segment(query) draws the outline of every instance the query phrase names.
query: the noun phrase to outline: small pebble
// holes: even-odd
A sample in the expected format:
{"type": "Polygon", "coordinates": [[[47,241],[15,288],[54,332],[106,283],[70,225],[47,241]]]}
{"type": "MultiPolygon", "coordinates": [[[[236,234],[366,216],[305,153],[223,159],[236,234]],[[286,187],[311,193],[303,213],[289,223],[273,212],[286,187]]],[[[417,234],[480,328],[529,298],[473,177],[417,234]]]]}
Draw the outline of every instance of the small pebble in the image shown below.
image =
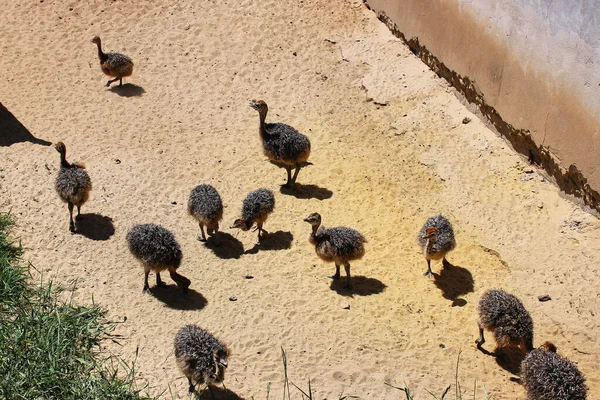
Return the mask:
{"type": "Polygon", "coordinates": [[[237,301],[237,297],[236,296],[232,296],[228,299],[233,302],[237,301]]]}
{"type": "Polygon", "coordinates": [[[469,117],[465,117],[462,121],[463,124],[467,124],[471,122],[471,119],[469,117]]]}
{"type": "Polygon", "coordinates": [[[119,159],[115,159],[115,163],[117,164],[121,164],[121,160],[119,159]]]}
{"type": "Polygon", "coordinates": [[[445,349],[447,347],[442,343],[440,343],[439,346],[441,349],[445,349]]]}
{"type": "Polygon", "coordinates": [[[177,205],[177,203],[178,202],[174,201],[170,203],[173,205],[177,205]]]}
{"type": "Polygon", "coordinates": [[[251,279],[255,278],[251,275],[246,275],[245,279],[246,278],[247,279],[251,279]]]}
{"type": "Polygon", "coordinates": [[[344,309],[345,309],[349,310],[350,308],[350,304],[348,303],[347,302],[343,308],[344,309]]]}
{"type": "Polygon", "coordinates": [[[543,302],[550,301],[551,299],[550,295],[547,294],[545,295],[538,296],[538,300],[541,302],[543,302]]]}

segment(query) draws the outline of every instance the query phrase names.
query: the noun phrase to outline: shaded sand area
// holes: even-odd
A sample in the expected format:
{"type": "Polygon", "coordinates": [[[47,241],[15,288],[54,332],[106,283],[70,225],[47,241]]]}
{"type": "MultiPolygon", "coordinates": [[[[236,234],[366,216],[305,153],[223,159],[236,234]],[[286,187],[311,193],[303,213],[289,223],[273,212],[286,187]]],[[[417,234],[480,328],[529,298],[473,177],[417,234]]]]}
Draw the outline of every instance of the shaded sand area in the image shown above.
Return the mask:
{"type": "MultiPolygon", "coordinates": [[[[196,323],[210,330],[233,350],[225,380],[229,397],[264,399],[271,383],[271,399],[283,395],[282,347],[287,353],[290,380],[306,390],[309,377],[317,399],[337,399],[341,392],[367,399],[399,399],[405,395],[385,384],[408,385],[419,399],[428,398],[427,389],[438,395],[455,380],[455,366],[460,352],[460,385],[470,393],[476,380],[480,399],[482,382],[494,399],[524,399],[523,389],[514,381],[515,363],[500,363],[476,349],[476,301],[486,288],[500,287],[518,296],[534,317],[536,346],[549,339],[586,374],[593,399],[600,393],[599,278],[600,221],[568,199],[465,107],[451,88],[414,57],[359,1],[85,1],[46,0],[31,2],[3,2],[0,6],[0,161],[0,210],[14,213],[28,259],[47,277],[63,282],[77,281],[77,300],[97,302],[108,308],[108,318],[118,322],[119,345],[107,343],[107,349],[133,361],[137,347],[139,383],[151,394],[186,396],[187,383],[175,366],[172,344],[176,331],[187,323],[196,323]],[[168,278],[169,288],[142,296],[143,271],[126,247],[125,234],[133,224],[155,222],[174,232],[185,254],[180,272],[192,280],[191,292],[185,299],[168,278]],[[285,122],[311,137],[313,165],[301,171],[295,194],[280,191],[286,172],[267,162],[260,148],[257,113],[247,105],[250,99],[263,98],[271,107],[267,120],[285,122]],[[366,256],[352,264],[355,290],[349,293],[330,279],[335,266],[319,261],[307,240],[311,227],[301,219],[316,210],[327,226],[345,225],[360,230],[368,240],[366,256]],[[60,155],[47,143],[61,141],[67,145],[67,158],[86,162],[94,187],[76,236],[68,232],[68,210],[53,191],[60,155]],[[189,191],[200,182],[217,187],[225,203],[222,244],[217,247],[196,241],[197,225],[185,212],[189,191]],[[441,211],[453,222],[458,246],[448,257],[454,268],[442,272],[441,263],[433,262],[434,280],[422,276],[427,267],[414,238],[426,218],[441,211]],[[244,195],[262,186],[276,193],[276,209],[264,227],[269,232],[263,245],[255,247],[255,234],[226,229],[239,214],[244,195]],[[122,88],[105,88],[94,45],[88,40],[100,34],[106,50],[124,52],[135,61],[134,73],[122,88]],[[539,303],[537,295],[549,294],[553,300],[539,303]]],[[[485,348],[493,351],[494,341],[489,334],[485,348]]],[[[301,395],[292,387],[293,399],[301,395]]]]}

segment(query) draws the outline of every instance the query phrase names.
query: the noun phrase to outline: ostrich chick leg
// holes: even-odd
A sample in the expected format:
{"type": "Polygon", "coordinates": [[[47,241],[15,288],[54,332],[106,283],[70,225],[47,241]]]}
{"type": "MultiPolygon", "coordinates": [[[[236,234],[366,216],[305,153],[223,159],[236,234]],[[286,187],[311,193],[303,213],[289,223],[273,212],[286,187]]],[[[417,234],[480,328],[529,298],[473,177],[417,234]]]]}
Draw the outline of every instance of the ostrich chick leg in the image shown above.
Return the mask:
{"type": "Polygon", "coordinates": [[[75,225],[73,219],[73,211],[74,205],[69,200],[68,205],[68,207],[70,215],[70,232],[74,233],[75,231],[75,225]]]}
{"type": "Polygon", "coordinates": [[[146,270],[145,272],[144,285],[142,293],[146,293],[150,292],[149,284],[148,282],[149,270],[146,270]]]}
{"type": "Polygon", "coordinates": [[[295,185],[297,177],[301,168],[301,167],[297,165],[295,169],[294,176],[293,174],[292,181],[292,185],[295,185]]]}
{"type": "Polygon", "coordinates": [[[430,279],[433,277],[432,272],[430,265],[430,260],[427,260],[428,265],[428,269],[426,273],[423,275],[426,276],[430,279]]]}
{"type": "Polygon", "coordinates": [[[167,286],[161,278],[160,273],[161,272],[156,272],[156,285],[161,287],[165,287],[167,286]]]}
{"type": "Polygon", "coordinates": [[[340,277],[340,264],[339,266],[336,262],[335,267],[336,265],[336,271],[335,275],[332,276],[333,279],[339,279],[340,277]]]}
{"type": "Polygon", "coordinates": [[[198,239],[199,240],[203,242],[206,242],[206,236],[204,230],[203,224],[201,223],[199,223],[199,225],[201,232],[201,237],[199,234],[198,239]]]}
{"type": "Polygon", "coordinates": [[[352,288],[352,285],[350,271],[350,264],[348,263],[344,263],[345,271],[346,271],[347,281],[346,287],[348,288],[352,288]]]}
{"type": "Polygon", "coordinates": [[[476,341],[477,347],[480,348],[485,342],[484,334],[484,330],[480,324],[478,322],[479,333],[479,337],[476,341]]]}

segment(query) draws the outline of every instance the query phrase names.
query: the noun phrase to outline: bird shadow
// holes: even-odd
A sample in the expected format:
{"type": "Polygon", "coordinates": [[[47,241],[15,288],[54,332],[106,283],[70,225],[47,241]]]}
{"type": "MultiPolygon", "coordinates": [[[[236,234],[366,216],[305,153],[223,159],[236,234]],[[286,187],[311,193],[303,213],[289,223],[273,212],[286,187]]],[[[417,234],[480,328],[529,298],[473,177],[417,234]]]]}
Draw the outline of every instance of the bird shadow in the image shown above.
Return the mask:
{"type": "Polygon", "coordinates": [[[197,400],[246,400],[234,392],[228,389],[218,386],[211,386],[210,390],[207,388],[201,391],[200,393],[196,392],[194,398],[197,400]]]}
{"type": "Polygon", "coordinates": [[[222,259],[239,259],[244,252],[243,243],[229,233],[222,232],[218,232],[213,236],[209,236],[205,243],[205,247],[209,248],[216,256],[222,259]]]}
{"type": "Polygon", "coordinates": [[[0,102],[0,147],[8,147],[16,143],[25,142],[30,142],[34,144],[38,144],[44,146],[49,146],[53,143],[34,137],[27,128],[23,126],[13,114],[0,102]]]}
{"type": "Polygon", "coordinates": [[[462,307],[466,305],[467,301],[459,296],[465,295],[474,291],[474,281],[471,272],[465,268],[448,263],[448,267],[443,269],[439,274],[434,273],[434,283],[442,292],[444,298],[452,301],[452,307],[462,307]]]}
{"type": "Polygon", "coordinates": [[[330,289],[336,291],[339,295],[351,297],[354,295],[363,296],[368,296],[382,293],[387,286],[382,282],[377,279],[363,276],[351,276],[352,288],[348,288],[346,285],[346,278],[342,277],[339,279],[333,279],[330,286],[330,289]]]}
{"type": "Polygon", "coordinates": [[[80,217],[75,219],[76,233],[84,236],[92,240],[101,241],[107,240],[115,233],[115,229],[112,218],[94,213],[89,213],[87,214],[81,214],[80,217]]]}
{"type": "Polygon", "coordinates": [[[109,90],[114,93],[118,94],[119,96],[126,97],[140,97],[146,92],[144,88],[140,86],[131,83],[127,83],[121,86],[117,85],[118,86],[112,86],[109,90]]]}
{"type": "Polygon", "coordinates": [[[185,293],[175,285],[170,284],[165,287],[155,286],[150,289],[153,296],[165,304],[167,307],[178,310],[201,310],[208,304],[207,299],[200,293],[189,287],[185,293]]]}
{"type": "Polygon", "coordinates": [[[290,195],[299,199],[310,199],[314,198],[319,200],[323,200],[331,198],[333,194],[332,190],[315,185],[311,184],[307,185],[296,183],[296,185],[292,187],[284,185],[280,186],[280,192],[286,195],[290,195]]]}
{"type": "Polygon", "coordinates": [[[291,244],[293,240],[293,236],[291,232],[278,231],[271,233],[263,233],[261,241],[252,248],[245,251],[244,254],[256,254],[260,250],[270,251],[277,250],[283,250],[291,248],[291,244]]]}
{"type": "Polygon", "coordinates": [[[504,347],[496,350],[496,361],[499,366],[509,372],[515,375],[519,375],[521,362],[523,361],[526,356],[526,354],[523,350],[518,347],[504,347]]]}

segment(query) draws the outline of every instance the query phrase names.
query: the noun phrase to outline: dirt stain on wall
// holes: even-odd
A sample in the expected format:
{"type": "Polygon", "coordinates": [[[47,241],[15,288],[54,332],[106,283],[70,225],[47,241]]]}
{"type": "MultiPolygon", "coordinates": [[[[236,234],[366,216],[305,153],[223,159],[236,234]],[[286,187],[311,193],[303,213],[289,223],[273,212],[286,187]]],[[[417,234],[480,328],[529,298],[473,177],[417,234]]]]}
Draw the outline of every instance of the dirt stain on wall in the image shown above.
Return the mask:
{"type": "Polygon", "coordinates": [[[468,101],[476,105],[493,126],[511,143],[515,150],[529,157],[531,161],[541,165],[565,192],[580,198],[588,205],[600,211],[600,174],[596,166],[597,154],[593,151],[600,147],[600,122],[576,91],[547,72],[526,60],[519,59],[504,41],[498,38],[492,28],[481,23],[470,12],[462,10],[456,2],[435,2],[405,1],[395,7],[385,4],[391,15],[382,10],[383,1],[371,0],[365,3],[377,12],[378,18],[439,76],[444,78],[464,95],[468,101]]]}

